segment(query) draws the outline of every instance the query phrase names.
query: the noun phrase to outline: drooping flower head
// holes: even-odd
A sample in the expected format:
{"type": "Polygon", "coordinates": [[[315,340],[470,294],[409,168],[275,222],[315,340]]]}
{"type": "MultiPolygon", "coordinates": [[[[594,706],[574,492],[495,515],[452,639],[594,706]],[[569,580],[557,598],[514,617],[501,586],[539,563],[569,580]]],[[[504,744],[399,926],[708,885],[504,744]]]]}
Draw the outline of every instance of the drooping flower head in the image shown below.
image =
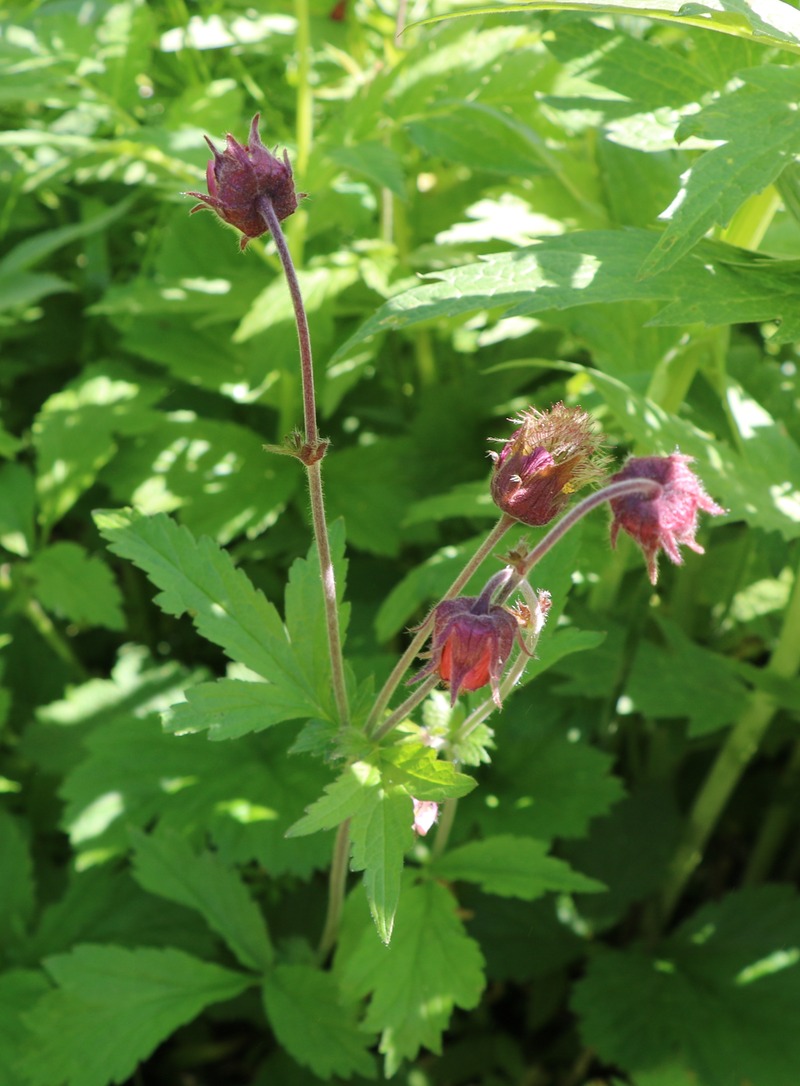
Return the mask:
{"type": "Polygon", "coordinates": [[[500,453],[492,453],[494,468],[491,481],[491,494],[496,505],[519,521],[532,526],[542,526],[558,515],[568,502],[571,494],[586,484],[602,477],[607,459],[599,453],[603,438],[593,427],[591,416],[578,407],[572,408],[558,403],[547,412],[529,408],[513,421],[519,427],[506,442],[500,453]]]}
{"type": "Polygon", "coordinates": [[[474,691],[490,683],[495,704],[500,707],[499,681],[514,644],[515,638],[519,637],[519,619],[503,606],[487,603],[485,594],[478,597],[463,597],[442,601],[435,610],[429,662],[409,681],[414,683],[436,672],[450,687],[451,705],[454,705],[460,691],[474,691]]]}
{"type": "Polygon", "coordinates": [[[613,478],[613,482],[639,478],[652,479],[663,487],[656,496],[633,494],[612,500],[611,546],[615,546],[620,528],[629,534],[641,548],[645,556],[651,583],[656,585],[658,573],[657,559],[659,550],[663,550],[674,564],[683,564],[679,546],[684,544],[701,555],[705,549],[695,541],[698,509],[716,516],[727,511],[714,502],[705,491],[700,481],[687,465],[693,461],[692,457],[677,452],[668,456],[632,457],[613,478]]]}
{"type": "Polygon", "coordinates": [[[224,220],[241,231],[240,249],[244,250],[249,240],[263,235],[268,229],[258,205],[263,196],[270,198],[279,222],[285,219],[295,211],[302,195],[295,191],[291,165],[285,150],[281,161],[262,144],[258,130],[260,115],[256,114],[252,120],[247,144],[241,145],[231,134],[227,134],[225,151],[220,153],[209,137],[205,138],[214,156],[207,166],[208,195],[198,192],[186,192],[202,201],[191,209],[191,213],[206,209],[212,210],[224,220]]]}

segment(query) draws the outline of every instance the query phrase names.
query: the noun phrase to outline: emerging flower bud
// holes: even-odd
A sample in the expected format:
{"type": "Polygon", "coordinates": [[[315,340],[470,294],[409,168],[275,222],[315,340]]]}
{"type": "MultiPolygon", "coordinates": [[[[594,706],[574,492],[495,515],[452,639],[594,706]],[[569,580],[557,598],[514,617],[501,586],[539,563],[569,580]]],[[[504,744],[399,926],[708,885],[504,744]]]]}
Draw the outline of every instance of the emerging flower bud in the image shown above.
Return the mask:
{"type": "Polygon", "coordinates": [[[256,114],[252,119],[247,145],[242,145],[229,133],[226,138],[226,150],[221,154],[207,135],[205,139],[215,157],[207,165],[208,196],[197,191],[185,193],[202,201],[191,209],[191,213],[206,209],[213,210],[225,221],[242,231],[240,247],[243,251],[249,240],[263,235],[268,229],[258,205],[263,196],[270,199],[279,221],[284,220],[294,212],[302,195],[295,191],[292,171],[286,151],[280,161],[262,143],[258,130],[260,115],[256,114]]]}
{"type": "Polygon", "coordinates": [[[603,475],[607,458],[598,455],[603,436],[593,430],[591,417],[579,408],[570,408],[558,402],[549,412],[530,408],[518,418],[511,420],[519,425],[499,454],[493,453],[494,469],[491,481],[491,494],[496,505],[517,520],[532,526],[542,526],[558,515],[576,490],[603,475]]]}
{"type": "Polygon", "coordinates": [[[499,680],[519,632],[518,619],[501,605],[486,604],[483,597],[462,597],[441,602],[435,609],[434,625],[429,662],[409,682],[414,683],[434,673],[450,685],[452,706],[461,690],[472,691],[491,683],[493,701],[500,708],[499,680]]]}
{"type": "Polygon", "coordinates": [[[612,500],[611,546],[615,546],[620,527],[641,547],[645,556],[651,583],[656,585],[658,573],[657,556],[662,548],[674,564],[683,564],[678,545],[685,544],[701,555],[705,549],[695,542],[698,509],[717,516],[727,511],[715,503],[705,491],[700,481],[687,466],[694,458],[677,452],[665,457],[654,456],[630,459],[621,470],[612,477],[614,482],[638,478],[651,479],[662,485],[662,490],[655,497],[633,494],[612,500]]]}
{"type": "Polygon", "coordinates": [[[414,815],[413,828],[414,832],[421,836],[425,836],[436,822],[438,819],[438,803],[431,801],[421,801],[412,797],[413,811],[414,815]]]}

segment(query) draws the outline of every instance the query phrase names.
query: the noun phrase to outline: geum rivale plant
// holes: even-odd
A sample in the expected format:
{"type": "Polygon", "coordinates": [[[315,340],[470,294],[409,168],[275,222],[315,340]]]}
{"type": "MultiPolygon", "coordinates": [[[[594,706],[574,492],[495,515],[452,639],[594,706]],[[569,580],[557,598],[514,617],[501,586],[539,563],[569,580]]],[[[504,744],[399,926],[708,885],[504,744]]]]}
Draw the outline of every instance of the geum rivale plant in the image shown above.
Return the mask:
{"type": "Polygon", "coordinates": [[[171,614],[191,613],[199,631],[262,682],[225,679],[191,688],[170,714],[170,731],[200,731],[216,720],[227,738],[296,718],[309,721],[292,748],[322,755],[338,775],[289,832],[292,837],[335,829],[326,919],[313,962],[265,962],[264,1002],[272,1028],[294,1057],[321,1075],[369,1072],[363,1050],[370,1028],[383,1029],[382,1047],[390,1073],[423,1045],[437,1050],[452,1007],[476,1005],[482,988],[481,955],[457,916],[457,902],[441,882],[457,876],[492,886],[491,870],[518,866],[520,879],[533,879],[537,892],[603,889],[522,836],[489,838],[445,853],[457,802],[477,783],[457,767],[486,761],[491,733],[486,723],[517,685],[535,650],[552,602],[546,585],[534,585],[537,564],[580,519],[607,502],[612,507],[611,543],[623,530],[642,548],[652,584],[657,583],[659,553],[680,564],[682,545],[702,553],[696,537],[699,510],[717,516],[725,511],[707,495],[684,455],[633,457],[610,478],[602,438],[590,415],[577,406],[530,407],[513,420],[515,430],[492,456],[491,494],[502,515],[481,545],[413,634],[406,649],[377,694],[370,681],[357,682],[342,653],[347,610],[342,598],[344,571],[341,526],[327,524],[323,491],[324,458],[330,450],[317,425],[311,341],[298,279],[280,223],[297,209],[298,199],[288,158],[274,156],[261,142],[256,114],[245,145],[229,134],[224,152],[209,141],[208,193],[195,192],[197,210],[210,209],[241,232],[241,249],[252,239],[270,233],[282,264],[296,317],[304,411],[303,428],[269,451],[295,457],[307,472],[314,540],[309,559],[297,559],[290,576],[284,618],[209,539],[196,540],[165,516],[146,518],[127,511],[98,513],[98,522],[113,551],[138,563],[161,590],[158,603],[171,614]],[[331,989],[325,967],[339,934],[348,870],[361,871],[376,935],[395,953],[393,984],[429,992],[429,1006],[410,994],[418,1018],[390,1030],[378,1010],[379,982],[368,977],[370,949],[343,987],[350,999],[372,994],[372,1011],[360,1036],[354,1023],[337,1026],[339,1052],[322,1055],[300,1041],[286,1008],[312,999],[318,1006],[346,998],[331,989]],[[551,529],[537,542],[517,541],[476,596],[461,593],[514,524],[551,529]],[[486,692],[469,710],[448,712],[435,688],[448,687],[450,710],[465,693],[486,692]],[[573,493],[591,484],[600,487],[569,508],[573,493]],[[432,696],[444,712],[425,714],[421,707],[432,696]],[[413,849],[416,866],[403,878],[404,857],[413,849]],[[432,848],[419,846],[436,824],[432,848]]]}

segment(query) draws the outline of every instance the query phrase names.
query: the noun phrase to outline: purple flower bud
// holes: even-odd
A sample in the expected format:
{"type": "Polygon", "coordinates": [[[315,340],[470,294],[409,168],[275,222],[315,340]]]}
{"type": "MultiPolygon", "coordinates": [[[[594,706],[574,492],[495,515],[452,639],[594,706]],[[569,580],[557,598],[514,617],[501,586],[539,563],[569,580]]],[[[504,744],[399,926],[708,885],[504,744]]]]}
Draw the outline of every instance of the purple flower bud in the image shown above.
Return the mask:
{"type": "Polygon", "coordinates": [[[256,114],[252,119],[247,145],[241,145],[231,134],[227,134],[225,151],[220,153],[211,140],[205,137],[214,157],[207,165],[208,196],[197,191],[185,193],[202,201],[191,209],[191,213],[209,208],[243,233],[239,247],[244,250],[249,240],[263,235],[268,229],[259,207],[260,201],[265,197],[269,198],[280,222],[296,211],[298,201],[303,195],[295,191],[291,166],[285,150],[281,161],[262,144],[258,130],[260,115],[256,114]]]}
{"type": "Polygon", "coordinates": [[[499,454],[491,453],[495,462],[491,483],[492,498],[498,507],[519,521],[532,526],[544,526],[560,513],[576,490],[603,475],[607,460],[598,454],[603,438],[593,429],[591,416],[581,410],[558,403],[548,412],[530,408],[514,421],[519,425],[499,454]]]}
{"type": "Polygon", "coordinates": [[[678,545],[684,544],[701,555],[705,549],[695,541],[698,509],[713,515],[722,515],[727,511],[714,502],[705,491],[700,481],[687,466],[694,458],[677,452],[665,457],[654,456],[630,459],[621,470],[613,476],[613,482],[638,478],[651,479],[661,484],[662,489],[655,497],[633,494],[612,500],[611,546],[615,546],[620,528],[630,535],[641,548],[645,556],[651,583],[656,584],[658,574],[657,561],[658,551],[663,550],[674,564],[683,564],[678,545]]]}
{"type": "Polygon", "coordinates": [[[452,706],[461,690],[472,691],[491,683],[493,701],[500,708],[499,680],[519,632],[519,623],[517,617],[500,605],[486,604],[483,597],[462,597],[441,602],[435,609],[434,625],[429,662],[409,682],[414,683],[435,672],[450,685],[452,706]]]}

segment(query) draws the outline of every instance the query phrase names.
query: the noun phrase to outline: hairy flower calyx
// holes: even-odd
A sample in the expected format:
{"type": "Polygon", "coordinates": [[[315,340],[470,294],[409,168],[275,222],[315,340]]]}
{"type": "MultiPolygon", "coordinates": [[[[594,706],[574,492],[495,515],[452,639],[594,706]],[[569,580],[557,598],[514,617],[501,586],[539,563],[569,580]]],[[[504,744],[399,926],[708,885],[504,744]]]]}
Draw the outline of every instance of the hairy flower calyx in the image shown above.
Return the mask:
{"type": "Polygon", "coordinates": [[[224,220],[241,231],[240,249],[244,250],[250,240],[265,234],[269,230],[259,206],[265,197],[270,200],[279,221],[286,219],[297,209],[298,200],[306,194],[298,194],[295,189],[292,170],[286,150],[280,160],[263,145],[258,130],[260,115],[256,114],[252,120],[247,144],[241,145],[231,134],[227,134],[225,152],[219,151],[209,137],[204,137],[215,157],[208,163],[206,175],[208,194],[193,191],[185,193],[202,201],[193,207],[190,213],[206,209],[212,210],[224,220]]]}
{"type": "Polygon", "coordinates": [[[488,603],[485,593],[478,597],[463,597],[442,601],[434,610],[434,627],[428,663],[409,681],[415,683],[434,673],[449,685],[452,706],[461,691],[474,691],[490,683],[494,704],[501,706],[499,687],[500,679],[516,639],[523,648],[519,633],[520,621],[516,614],[502,606],[488,603]]]}
{"type": "Polygon", "coordinates": [[[696,542],[698,509],[713,515],[723,515],[726,511],[709,497],[698,478],[687,466],[694,458],[676,452],[668,456],[632,457],[613,478],[614,482],[640,478],[653,480],[661,485],[661,490],[654,496],[632,494],[610,501],[613,517],[610,530],[611,545],[615,546],[620,528],[632,537],[645,554],[651,584],[656,584],[658,575],[658,553],[662,549],[674,564],[683,564],[679,546],[684,544],[701,555],[705,549],[696,542]]]}
{"type": "Polygon", "coordinates": [[[578,407],[572,408],[559,402],[546,412],[531,407],[512,421],[519,427],[505,443],[500,453],[490,453],[495,463],[490,485],[492,498],[499,508],[521,522],[533,526],[542,526],[556,517],[566,505],[571,494],[585,485],[603,477],[607,459],[599,453],[604,438],[594,428],[591,416],[578,407]]]}

